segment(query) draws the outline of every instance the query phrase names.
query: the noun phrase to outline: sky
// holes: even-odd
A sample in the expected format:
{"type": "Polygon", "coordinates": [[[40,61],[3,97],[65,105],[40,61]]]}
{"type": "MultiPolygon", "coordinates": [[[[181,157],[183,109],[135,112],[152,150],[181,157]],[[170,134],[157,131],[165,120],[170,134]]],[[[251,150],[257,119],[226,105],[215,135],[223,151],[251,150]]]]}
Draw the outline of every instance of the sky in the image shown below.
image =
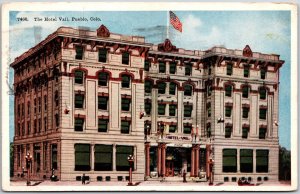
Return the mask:
{"type": "MultiPolygon", "coordinates": [[[[114,12],[110,11],[84,12],[38,12],[10,12],[10,36],[9,41],[10,47],[10,64],[18,56],[25,52],[56,30],[61,26],[77,27],[87,27],[91,30],[95,30],[103,23],[111,32],[120,34],[145,36],[146,42],[157,44],[162,42],[168,36],[176,47],[192,50],[205,50],[217,45],[221,45],[230,49],[237,49],[242,50],[246,44],[250,46],[253,52],[260,52],[270,54],[279,54],[281,59],[286,61],[280,70],[279,101],[279,139],[280,145],[290,149],[291,112],[290,114],[291,70],[291,18],[290,11],[173,11],[181,21],[183,25],[183,33],[178,32],[171,27],[168,35],[167,35],[168,11],[148,11],[144,12],[136,11],[123,11],[114,12]],[[38,21],[34,21],[34,17],[70,17],[86,17],[89,22],[76,22],[72,21],[66,22],[58,21],[52,22],[38,21]],[[20,17],[27,17],[29,21],[16,21],[20,17]],[[90,17],[98,18],[102,21],[90,21],[90,17]],[[34,34],[40,32],[40,38],[34,34]]],[[[14,127],[13,116],[13,96],[10,96],[10,141],[13,140],[14,127]]],[[[13,71],[10,69],[10,83],[13,83],[13,71]]]]}

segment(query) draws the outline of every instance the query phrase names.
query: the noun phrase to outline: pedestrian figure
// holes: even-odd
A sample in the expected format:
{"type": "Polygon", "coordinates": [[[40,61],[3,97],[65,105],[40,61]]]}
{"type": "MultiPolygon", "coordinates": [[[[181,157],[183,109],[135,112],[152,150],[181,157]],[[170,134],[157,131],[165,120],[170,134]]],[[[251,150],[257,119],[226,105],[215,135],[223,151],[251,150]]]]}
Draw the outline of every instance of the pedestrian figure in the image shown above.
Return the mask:
{"type": "Polygon", "coordinates": [[[183,174],[183,182],[186,183],[187,182],[186,179],[186,171],[184,169],[183,174]]]}
{"type": "Polygon", "coordinates": [[[86,181],[85,174],[83,174],[82,179],[82,184],[86,185],[85,184],[85,179],[86,181]]]}

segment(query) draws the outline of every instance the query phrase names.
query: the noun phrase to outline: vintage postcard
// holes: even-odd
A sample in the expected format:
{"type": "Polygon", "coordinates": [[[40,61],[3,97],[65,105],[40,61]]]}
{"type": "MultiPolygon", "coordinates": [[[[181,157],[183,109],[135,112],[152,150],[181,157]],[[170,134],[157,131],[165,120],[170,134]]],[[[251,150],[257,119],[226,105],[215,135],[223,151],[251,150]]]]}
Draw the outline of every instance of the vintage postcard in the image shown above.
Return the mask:
{"type": "Polygon", "coordinates": [[[288,191],[297,189],[297,89],[297,7],[291,4],[253,3],[115,3],[10,3],[2,5],[2,51],[1,55],[2,87],[2,189],[6,191],[288,191]]]}

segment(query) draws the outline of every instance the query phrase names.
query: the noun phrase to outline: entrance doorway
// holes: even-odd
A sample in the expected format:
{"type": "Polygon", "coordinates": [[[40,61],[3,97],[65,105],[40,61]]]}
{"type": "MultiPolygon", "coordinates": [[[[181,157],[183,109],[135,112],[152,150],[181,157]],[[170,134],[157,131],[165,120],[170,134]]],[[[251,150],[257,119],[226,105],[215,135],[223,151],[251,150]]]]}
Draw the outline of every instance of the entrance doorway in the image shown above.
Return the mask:
{"type": "Polygon", "coordinates": [[[174,161],[172,159],[170,160],[167,159],[166,162],[166,177],[173,177],[174,175],[174,161]]]}

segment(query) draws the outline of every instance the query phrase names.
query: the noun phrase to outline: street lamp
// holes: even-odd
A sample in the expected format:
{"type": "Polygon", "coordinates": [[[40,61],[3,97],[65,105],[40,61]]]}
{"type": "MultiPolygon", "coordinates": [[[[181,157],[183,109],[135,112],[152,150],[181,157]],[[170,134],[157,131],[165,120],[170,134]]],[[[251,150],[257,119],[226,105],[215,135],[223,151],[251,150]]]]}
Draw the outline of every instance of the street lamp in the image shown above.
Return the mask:
{"type": "Polygon", "coordinates": [[[134,160],[134,156],[133,155],[129,155],[127,159],[129,163],[130,168],[129,169],[129,179],[128,186],[133,186],[132,179],[132,169],[134,160]]]}
{"type": "Polygon", "coordinates": [[[26,173],[27,172],[27,179],[27,183],[26,183],[28,187],[30,184],[30,170],[32,159],[32,157],[29,152],[28,152],[26,156],[25,157],[26,163],[26,167],[27,171],[26,171],[25,172],[23,168],[23,172],[26,173]]]}

